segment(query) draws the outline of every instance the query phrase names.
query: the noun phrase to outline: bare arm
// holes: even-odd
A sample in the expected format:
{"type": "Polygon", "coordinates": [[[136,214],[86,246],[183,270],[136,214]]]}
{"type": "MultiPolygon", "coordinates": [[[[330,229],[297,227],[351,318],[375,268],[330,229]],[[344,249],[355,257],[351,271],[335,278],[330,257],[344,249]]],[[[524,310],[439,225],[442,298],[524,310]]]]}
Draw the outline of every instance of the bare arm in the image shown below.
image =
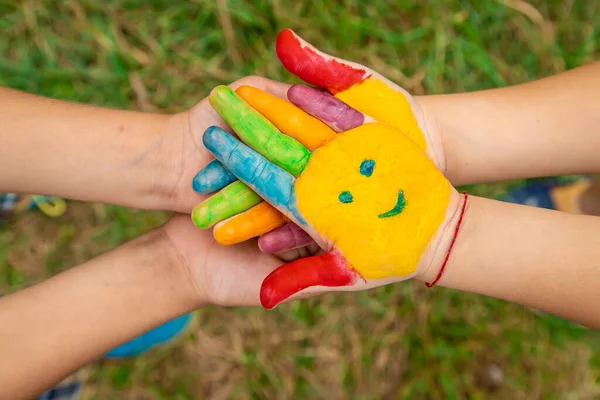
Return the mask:
{"type": "Polygon", "coordinates": [[[467,93],[432,96],[423,96],[418,99],[427,115],[437,122],[443,138],[449,179],[456,185],[533,177],[588,173],[600,173],[600,100],[600,61],[541,80],[510,87],[467,93]]]}
{"type": "Polygon", "coordinates": [[[152,197],[160,193],[162,180],[169,169],[168,160],[160,157],[158,150],[170,116],[109,109],[72,103],[38,96],[0,87],[0,168],[3,172],[0,176],[0,191],[53,195],[74,199],[89,200],[132,206],[154,208],[156,199],[152,197]]]}
{"type": "Polygon", "coordinates": [[[169,320],[199,307],[202,302],[182,264],[162,229],[145,235],[111,252],[40,283],[0,299],[0,392],[0,399],[28,398],[40,393],[79,367],[99,357],[119,345],[169,320]]]}
{"type": "MultiPolygon", "coordinates": [[[[600,329],[600,248],[597,241],[600,236],[600,217],[573,215],[550,210],[512,204],[470,196],[469,202],[461,229],[444,274],[439,285],[499,298],[537,308],[596,329],[600,329]]],[[[424,272],[420,279],[429,282],[437,275],[439,265],[424,272]]]]}

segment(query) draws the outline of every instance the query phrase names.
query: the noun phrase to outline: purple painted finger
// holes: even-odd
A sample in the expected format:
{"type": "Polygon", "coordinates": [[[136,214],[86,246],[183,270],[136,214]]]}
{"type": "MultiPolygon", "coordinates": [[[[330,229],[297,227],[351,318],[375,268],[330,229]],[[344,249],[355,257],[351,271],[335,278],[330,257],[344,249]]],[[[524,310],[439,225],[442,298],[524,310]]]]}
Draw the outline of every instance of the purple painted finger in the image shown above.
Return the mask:
{"type": "Polygon", "coordinates": [[[305,246],[313,242],[312,237],[296,224],[290,223],[265,234],[260,237],[258,243],[260,249],[266,253],[280,253],[287,250],[305,246]]]}
{"type": "Polygon", "coordinates": [[[365,120],[365,115],[330,94],[308,86],[296,84],[289,88],[287,95],[289,100],[294,104],[309,114],[321,120],[337,132],[341,132],[358,127],[363,124],[365,120]]]}

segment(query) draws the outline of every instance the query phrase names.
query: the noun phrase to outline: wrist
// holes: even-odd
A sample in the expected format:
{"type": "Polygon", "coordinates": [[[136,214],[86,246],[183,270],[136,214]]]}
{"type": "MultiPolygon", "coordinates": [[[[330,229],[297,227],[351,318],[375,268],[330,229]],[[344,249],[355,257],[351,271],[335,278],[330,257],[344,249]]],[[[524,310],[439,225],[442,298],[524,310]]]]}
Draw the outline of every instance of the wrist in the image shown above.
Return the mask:
{"type": "Polygon", "coordinates": [[[193,278],[191,270],[185,259],[174,244],[168,230],[168,223],[139,238],[140,244],[143,248],[139,249],[140,253],[149,254],[155,266],[156,270],[154,274],[156,278],[156,286],[162,286],[164,291],[170,294],[172,304],[182,313],[192,311],[207,304],[205,293],[197,287],[193,278]]]}
{"type": "Polygon", "coordinates": [[[204,126],[202,121],[198,124],[192,110],[168,116],[156,128],[157,132],[145,145],[144,162],[138,165],[139,173],[143,174],[144,188],[138,201],[140,208],[166,210],[189,214],[192,209],[203,199],[192,188],[191,181],[198,170],[212,158],[202,144],[195,139],[194,132],[203,132],[204,126]]]}
{"type": "MultiPolygon", "coordinates": [[[[447,95],[434,95],[416,96],[415,99],[422,111],[429,128],[440,141],[444,160],[445,171],[442,171],[449,181],[455,186],[472,183],[462,167],[467,159],[468,151],[463,148],[473,142],[469,137],[470,128],[461,122],[464,118],[458,110],[464,109],[462,94],[449,94],[447,95]]],[[[473,115],[469,118],[473,119],[473,115]]]]}
{"type": "Polygon", "coordinates": [[[468,240],[469,232],[464,228],[468,225],[467,220],[471,218],[471,204],[474,198],[465,194],[460,194],[454,191],[452,195],[450,203],[447,209],[447,218],[443,225],[440,227],[438,236],[432,243],[429,252],[422,262],[423,266],[419,268],[414,278],[425,282],[431,284],[441,285],[445,274],[450,265],[456,261],[456,250],[459,244],[464,245],[468,240]]]}

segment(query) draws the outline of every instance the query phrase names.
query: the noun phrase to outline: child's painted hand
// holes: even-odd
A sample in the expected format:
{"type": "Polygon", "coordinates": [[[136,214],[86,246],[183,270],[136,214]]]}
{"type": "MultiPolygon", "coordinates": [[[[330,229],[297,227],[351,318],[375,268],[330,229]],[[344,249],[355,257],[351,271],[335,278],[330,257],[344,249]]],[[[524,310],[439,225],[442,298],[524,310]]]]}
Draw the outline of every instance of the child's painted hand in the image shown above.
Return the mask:
{"type": "MultiPolygon", "coordinates": [[[[347,131],[336,134],[323,129],[307,131],[298,138],[304,142],[309,135],[316,148],[312,151],[293,138],[283,134],[267,119],[226,86],[214,88],[210,98],[211,104],[234,130],[242,141],[218,127],[211,127],[204,134],[203,141],[208,150],[241,181],[238,186],[246,185],[310,235],[327,253],[305,258],[280,266],[265,279],[261,288],[261,304],[270,309],[292,296],[312,287],[311,294],[337,288],[341,290],[357,290],[411,278],[433,265],[438,267],[451,239],[459,195],[426,154],[423,144],[389,124],[367,120],[362,121],[347,131]]],[[[193,218],[197,224],[206,214],[201,206],[194,211],[193,218]]],[[[277,122],[287,133],[293,124],[277,122]]],[[[238,190],[236,198],[220,198],[231,202],[243,198],[238,190]]]]}
{"type": "MultiPolygon", "coordinates": [[[[327,91],[323,92],[306,86],[296,85],[289,90],[287,96],[292,105],[280,99],[243,86],[236,92],[249,104],[268,118],[285,133],[297,139],[309,149],[314,149],[337,132],[342,132],[367,123],[377,122],[394,129],[409,138],[426,153],[440,171],[445,171],[445,160],[440,137],[424,117],[417,103],[405,90],[366,67],[324,54],[307,43],[289,29],[280,33],[277,42],[277,53],[284,66],[291,72],[305,81],[327,91]],[[306,116],[301,110],[315,117],[306,116]]],[[[265,252],[281,252],[306,245],[313,240],[294,224],[287,224],[287,219],[252,193],[216,160],[210,164],[195,177],[194,188],[201,193],[210,193],[229,186],[196,209],[196,223],[203,228],[214,226],[215,240],[224,245],[238,243],[271,232],[261,238],[260,245],[265,252]]],[[[294,175],[298,171],[290,170],[294,175]]]]}

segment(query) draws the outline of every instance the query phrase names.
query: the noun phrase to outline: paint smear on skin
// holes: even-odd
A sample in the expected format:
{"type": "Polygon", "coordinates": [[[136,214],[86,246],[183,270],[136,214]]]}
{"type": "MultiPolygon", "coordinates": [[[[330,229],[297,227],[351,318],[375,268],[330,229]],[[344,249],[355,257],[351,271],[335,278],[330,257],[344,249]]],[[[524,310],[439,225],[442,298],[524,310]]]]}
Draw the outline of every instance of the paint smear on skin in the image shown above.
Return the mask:
{"type": "Polygon", "coordinates": [[[215,192],[221,189],[237,180],[238,179],[217,160],[213,160],[197,173],[192,182],[192,186],[195,191],[200,194],[207,194],[215,192]]]}
{"type": "Polygon", "coordinates": [[[293,85],[288,91],[288,99],[307,113],[326,123],[338,132],[355,128],[363,124],[365,119],[362,113],[354,109],[330,94],[304,85],[293,85]]]}
{"type": "Polygon", "coordinates": [[[350,268],[346,259],[337,252],[333,251],[323,255],[302,258],[281,266],[266,277],[261,286],[260,299],[264,308],[271,309],[289,297],[311,286],[321,286],[332,287],[349,286],[355,283],[360,276],[350,268]]]}
{"type": "Polygon", "coordinates": [[[203,142],[206,148],[227,168],[242,181],[248,185],[259,195],[281,211],[285,211],[296,218],[300,223],[304,223],[304,218],[298,213],[293,187],[294,177],[288,172],[269,161],[264,157],[219,127],[213,126],[207,129],[203,136],[203,142]]]}
{"type": "Polygon", "coordinates": [[[366,177],[370,177],[373,173],[375,165],[375,161],[373,160],[365,160],[361,163],[359,171],[360,171],[361,176],[362,175],[366,177]]]}
{"type": "Polygon", "coordinates": [[[348,204],[353,202],[353,197],[350,191],[343,191],[338,197],[338,198],[341,203],[348,204]]]}
{"type": "Polygon", "coordinates": [[[407,135],[423,149],[427,148],[426,138],[419,126],[409,101],[403,92],[390,86],[363,67],[354,66],[319,51],[301,39],[292,30],[285,30],[280,33],[277,42],[277,53],[284,66],[292,73],[312,85],[329,90],[337,98],[351,107],[379,121],[390,125],[407,135]]]}
{"type": "Polygon", "coordinates": [[[217,86],[211,93],[209,99],[210,103],[214,108],[243,141],[277,165],[283,168],[296,176],[304,169],[310,156],[309,150],[292,137],[281,134],[275,126],[266,118],[244,101],[227,86],[217,86]]]}
{"type": "Polygon", "coordinates": [[[335,139],[313,152],[308,166],[295,183],[295,189],[298,207],[308,224],[333,243],[364,278],[376,279],[394,276],[403,277],[414,273],[423,253],[445,219],[452,189],[450,184],[434,165],[412,141],[387,125],[374,122],[337,135],[335,139]],[[400,189],[406,199],[402,212],[387,218],[378,218],[382,214],[397,208],[400,189]],[[361,174],[360,167],[364,160],[372,160],[377,164],[369,178],[361,174]],[[338,196],[345,191],[351,191],[354,202],[346,204],[340,202],[338,196]]]}
{"type": "Polygon", "coordinates": [[[299,108],[289,102],[253,87],[247,86],[242,86],[235,91],[238,95],[275,125],[279,130],[296,139],[305,146],[311,150],[320,146],[335,135],[334,131],[318,119],[304,112],[299,108]]]}
{"type": "Polygon", "coordinates": [[[333,94],[343,91],[362,81],[370,75],[364,68],[358,68],[339,61],[330,56],[326,56],[321,52],[299,38],[293,31],[287,29],[279,33],[276,44],[276,51],[280,60],[286,69],[303,80],[315,86],[328,89],[333,94]]]}
{"type": "Polygon", "coordinates": [[[399,192],[397,201],[394,207],[390,210],[386,212],[379,215],[378,214],[378,218],[389,218],[394,217],[398,215],[404,210],[406,206],[406,202],[403,189],[399,191],[399,192]]]}
{"type": "Polygon", "coordinates": [[[423,132],[419,126],[413,112],[412,107],[405,94],[392,88],[386,83],[376,78],[372,77],[362,83],[334,96],[363,113],[371,117],[380,122],[390,125],[406,135],[414,141],[421,149],[426,150],[427,146],[426,138],[423,132]]]}
{"type": "Polygon", "coordinates": [[[211,227],[217,223],[240,213],[254,206],[262,201],[259,195],[253,192],[250,188],[240,181],[235,181],[194,208],[192,212],[192,220],[197,227],[203,229],[211,227]]]}
{"type": "Polygon", "coordinates": [[[280,227],[284,226],[289,220],[267,202],[262,202],[246,211],[216,225],[213,232],[214,237],[217,242],[223,245],[233,245],[275,230],[280,227]]]}
{"type": "Polygon", "coordinates": [[[269,253],[277,253],[296,248],[305,246],[313,242],[313,239],[299,226],[293,223],[290,223],[279,228],[267,233],[259,238],[258,245],[262,252],[269,253]]]}

